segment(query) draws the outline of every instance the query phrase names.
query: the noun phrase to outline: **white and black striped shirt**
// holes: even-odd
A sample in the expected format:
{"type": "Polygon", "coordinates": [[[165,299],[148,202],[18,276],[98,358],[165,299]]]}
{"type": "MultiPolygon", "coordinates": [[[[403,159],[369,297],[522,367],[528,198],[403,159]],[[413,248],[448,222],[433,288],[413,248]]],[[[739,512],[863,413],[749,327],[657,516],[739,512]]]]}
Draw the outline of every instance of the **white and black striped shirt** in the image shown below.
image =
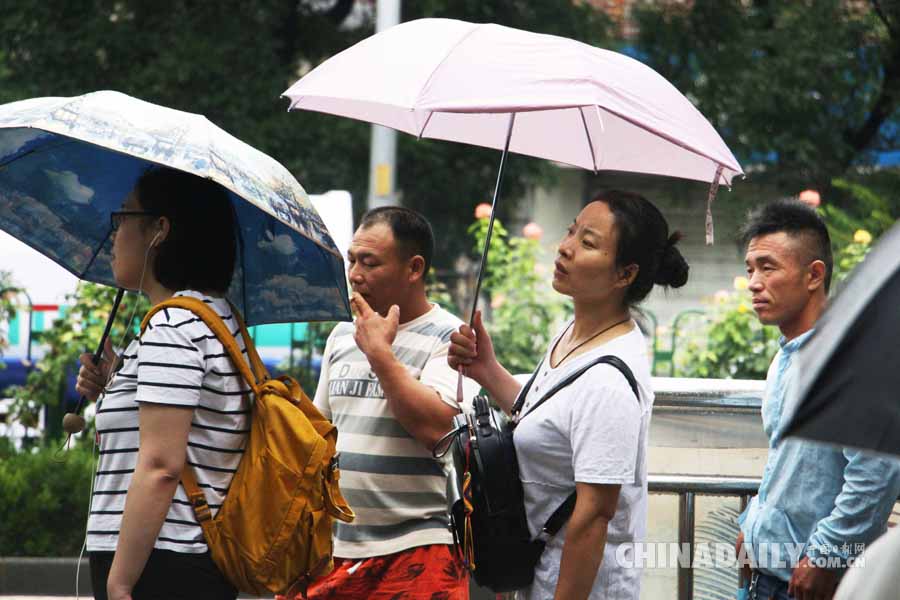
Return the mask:
{"type": "MultiPolygon", "coordinates": [[[[214,516],[222,504],[245,447],[250,427],[251,398],[249,388],[228,357],[225,349],[199,317],[187,310],[169,308],[155,313],[141,337],[130,344],[123,355],[123,363],[98,405],[96,424],[99,441],[99,461],[88,524],[87,550],[92,551],[115,551],[127,493],[137,460],[139,441],[138,416],[142,402],[194,408],[187,450],[187,462],[192,466],[214,516]]],[[[206,552],[207,547],[184,490],[179,484],[154,548],[190,553],[206,552]]],[[[184,291],[174,294],[202,299],[216,311],[233,332],[242,351],[246,350],[228,303],[224,299],[209,297],[194,291],[184,291]]]]}

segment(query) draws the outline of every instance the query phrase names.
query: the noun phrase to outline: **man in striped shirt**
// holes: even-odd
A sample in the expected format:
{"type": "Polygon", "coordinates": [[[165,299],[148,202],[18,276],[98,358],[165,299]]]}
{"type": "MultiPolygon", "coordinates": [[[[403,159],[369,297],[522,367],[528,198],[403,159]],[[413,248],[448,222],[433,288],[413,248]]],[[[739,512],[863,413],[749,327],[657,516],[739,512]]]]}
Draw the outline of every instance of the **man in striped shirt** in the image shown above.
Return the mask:
{"type": "MultiPolygon", "coordinates": [[[[355,323],[340,323],[332,332],[325,348],[315,404],[338,428],[342,491],[358,516],[353,524],[335,524],[335,572],[311,588],[309,598],[391,598],[402,591],[407,599],[430,598],[438,591],[446,599],[468,599],[468,577],[454,550],[447,509],[447,480],[453,465],[433,458],[430,449],[452,426],[452,416],[460,411],[456,398],[457,375],[446,363],[450,334],[458,328],[460,320],[426,298],[425,277],[430,267],[434,243],[430,224],[419,214],[406,208],[384,207],[366,213],[348,251],[349,279],[354,292],[351,301],[357,317],[355,323]]],[[[478,391],[476,383],[464,380],[467,400],[478,391]]]]}

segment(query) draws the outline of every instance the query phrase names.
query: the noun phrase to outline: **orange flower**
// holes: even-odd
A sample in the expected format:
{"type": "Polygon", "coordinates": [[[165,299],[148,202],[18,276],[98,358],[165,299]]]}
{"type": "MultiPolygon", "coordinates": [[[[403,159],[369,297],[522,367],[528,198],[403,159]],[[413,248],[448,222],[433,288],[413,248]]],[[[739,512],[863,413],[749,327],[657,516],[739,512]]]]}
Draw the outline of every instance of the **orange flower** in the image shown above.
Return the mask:
{"type": "Polygon", "coordinates": [[[533,222],[530,222],[524,226],[522,230],[522,234],[525,238],[533,240],[540,240],[543,234],[543,229],[537,224],[533,222]]]}
{"type": "Polygon", "coordinates": [[[476,206],[475,211],[475,219],[486,219],[490,218],[491,212],[491,205],[486,203],[481,203],[476,206]]]}
{"type": "Polygon", "coordinates": [[[819,192],[811,189],[801,191],[798,197],[799,201],[810,206],[815,208],[819,206],[821,202],[821,197],[819,192]]]}

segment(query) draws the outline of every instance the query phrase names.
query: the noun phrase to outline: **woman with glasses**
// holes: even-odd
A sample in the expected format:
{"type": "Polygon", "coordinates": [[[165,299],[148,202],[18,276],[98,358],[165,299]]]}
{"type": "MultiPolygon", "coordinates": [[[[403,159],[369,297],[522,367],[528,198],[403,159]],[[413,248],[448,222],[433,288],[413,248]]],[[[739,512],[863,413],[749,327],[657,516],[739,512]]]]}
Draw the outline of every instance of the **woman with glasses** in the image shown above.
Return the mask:
{"type": "MultiPolygon", "coordinates": [[[[93,590],[100,599],[234,599],[237,593],[214,564],[179,478],[186,464],[192,467],[214,515],[224,500],[248,436],[250,411],[248,389],[217,338],[201,320],[188,310],[171,308],[156,312],[143,333],[116,358],[110,347],[97,367],[83,354],[76,389],[90,400],[99,399],[96,416],[99,456],[87,532],[93,590]]],[[[173,169],[155,167],[141,176],[119,210],[110,215],[113,232],[112,269],[117,285],[146,294],[153,306],[174,296],[190,296],[207,302],[236,333],[238,328],[225,294],[232,279],[236,257],[235,217],[226,191],[211,181],[173,169]]],[[[235,333],[238,346],[244,349],[243,339],[235,333]]]]}
{"type": "MultiPolygon", "coordinates": [[[[612,190],[599,195],[581,211],[560,242],[552,284],[556,291],[572,298],[575,318],[564,325],[546,352],[525,395],[513,437],[524,495],[525,510],[532,536],[537,537],[543,526],[574,490],[578,492],[574,508],[564,528],[549,540],[535,570],[533,583],[519,595],[529,600],[638,600],[640,593],[640,567],[626,568],[623,560],[634,562],[634,543],[643,541],[647,516],[647,448],[649,423],[653,400],[647,343],[632,317],[632,308],[649,294],[655,284],[679,288],[687,282],[688,265],[675,245],[681,234],[671,234],[661,211],[640,195],[612,190]],[[636,394],[624,373],[608,363],[595,366],[545,402],[539,403],[545,393],[596,358],[612,354],[626,364],[636,381],[636,394]]],[[[448,362],[482,385],[505,412],[510,412],[523,386],[496,359],[491,340],[477,312],[473,330],[465,324],[451,338],[448,362]]]]}

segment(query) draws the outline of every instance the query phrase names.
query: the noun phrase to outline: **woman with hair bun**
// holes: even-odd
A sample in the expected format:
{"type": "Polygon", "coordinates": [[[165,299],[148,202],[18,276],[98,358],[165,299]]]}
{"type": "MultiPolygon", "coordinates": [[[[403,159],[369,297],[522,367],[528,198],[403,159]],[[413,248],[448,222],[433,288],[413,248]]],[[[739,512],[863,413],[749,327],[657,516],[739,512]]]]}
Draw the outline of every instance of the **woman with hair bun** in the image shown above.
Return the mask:
{"type": "MultiPolygon", "coordinates": [[[[514,437],[531,536],[537,537],[547,520],[574,490],[578,498],[565,527],[549,539],[537,565],[533,583],[518,596],[530,600],[635,599],[640,597],[640,566],[635,560],[634,544],[644,541],[647,516],[647,452],[649,423],[654,399],[647,344],[632,316],[632,309],[648,295],[654,285],[678,288],[687,282],[689,266],[676,246],[680,233],[669,234],[668,223],[657,208],[640,195],[621,191],[599,193],[578,215],[559,244],[552,285],[557,292],[573,298],[574,316],[554,338],[523,396],[514,437]],[[623,371],[609,364],[597,364],[545,402],[537,402],[557,383],[599,357],[613,355],[626,364],[636,382],[636,395],[623,371]]],[[[490,336],[484,328],[480,312],[474,318],[474,330],[465,324],[453,334],[447,362],[481,384],[504,411],[510,413],[524,387],[496,359],[490,336]]]]}

